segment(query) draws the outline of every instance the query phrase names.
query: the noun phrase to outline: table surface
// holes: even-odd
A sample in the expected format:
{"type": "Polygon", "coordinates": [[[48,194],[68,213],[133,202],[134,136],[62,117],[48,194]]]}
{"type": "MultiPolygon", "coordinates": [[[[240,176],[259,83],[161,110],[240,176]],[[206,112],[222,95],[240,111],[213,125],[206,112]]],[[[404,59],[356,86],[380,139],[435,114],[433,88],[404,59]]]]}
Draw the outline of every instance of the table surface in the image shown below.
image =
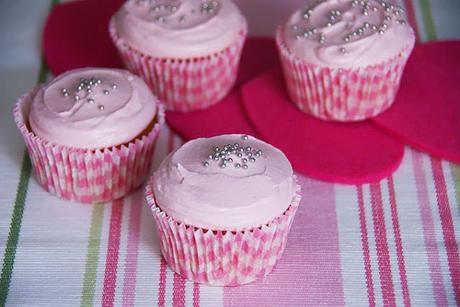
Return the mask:
{"type": "MultiPolygon", "coordinates": [[[[303,199],[294,223],[284,255],[270,276],[251,285],[233,288],[210,287],[194,284],[173,273],[161,258],[154,224],[140,190],[121,201],[106,204],[88,205],[67,202],[49,195],[38,186],[31,172],[24,144],[14,125],[11,114],[13,104],[19,95],[29,90],[46,71],[41,65],[40,36],[45,18],[50,6],[50,0],[0,1],[0,188],[0,260],[2,264],[0,282],[0,305],[17,306],[154,306],[271,306],[366,305],[443,306],[460,304],[460,167],[407,148],[401,167],[390,177],[378,183],[352,186],[325,183],[299,176],[303,190],[303,199]]],[[[454,38],[460,36],[460,0],[401,0],[417,30],[419,41],[454,38]]],[[[252,35],[271,34],[275,24],[303,1],[239,0],[241,7],[249,15],[252,35]],[[267,10],[268,14],[260,14],[260,7],[267,10]]],[[[162,132],[153,158],[155,168],[167,153],[183,142],[166,128],[162,132]]]]}

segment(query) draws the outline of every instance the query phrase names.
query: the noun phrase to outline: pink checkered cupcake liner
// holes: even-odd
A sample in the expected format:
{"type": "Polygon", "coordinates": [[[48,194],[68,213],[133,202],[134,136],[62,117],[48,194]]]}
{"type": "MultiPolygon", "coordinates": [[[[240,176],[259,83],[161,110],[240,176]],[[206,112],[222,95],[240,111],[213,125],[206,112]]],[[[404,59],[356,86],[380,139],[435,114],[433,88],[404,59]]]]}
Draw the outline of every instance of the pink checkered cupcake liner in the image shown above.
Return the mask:
{"type": "Polygon", "coordinates": [[[276,42],[278,47],[288,93],[292,101],[302,111],[325,120],[345,121],[358,121],[373,117],[383,112],[391,106],[397,93],[404,68],[414,46],[415,38],[395,57],[376,65],[368,66],[364,68],[348,69],[321,67],[308,63],[292,54],[284,43],[282,27],[278,27],[276,35],[276,42]]]}
{"type": "Polygon", "coordinates": [[[241,32],[236,42],[223,51],[204,57],[187,59],[157,58],[144,54],[128,45],[123,39],[118,36],[115,25],[112,19],[109,28],[110,34],[126,67],[132,72],[142,77],[152,90],[155,95],[165,104],[166,109],[183,112],[204,109],[218,102],[228,94],[235,82],[242,50],[247,33],[246,29],[241,32]]]}
{"type": "Polygon", "coordinates": [[[288,209],[280,216],[262,226],[240,231],[232,231],[210,230],[189,226],[175,221],[172,217],[168,216],[156,203],[152,188],[152,178],[146,186],[146,196],[147,202],[153,213],[159,234],[161,252],[167,263],[175,272],[192,281],[214,286],[237,286],[252,282],[269,274],[282,255],[286,245],[288,234],[301,199],[299,185],[288,209]]]}
{"type": "Polygon", "coordinates": [[[28,118],[32,99],[40,87],[38,86],[29,93],[20,97],[15,105],[13,112],[15,122],[25,141],[37,181],[45,190],[61,198],[84,203],[91,203],[102,202],[120,198],[137,189],[145,180],[150,170],[151,159],[156,141],[164,121],[164,109],[161,105],[157,116],[157,122],[148,134],[133,141],[128,144],[103,149],[91,150],[74,148],[50,143],[36,135],[28,127],[28,118]]]}

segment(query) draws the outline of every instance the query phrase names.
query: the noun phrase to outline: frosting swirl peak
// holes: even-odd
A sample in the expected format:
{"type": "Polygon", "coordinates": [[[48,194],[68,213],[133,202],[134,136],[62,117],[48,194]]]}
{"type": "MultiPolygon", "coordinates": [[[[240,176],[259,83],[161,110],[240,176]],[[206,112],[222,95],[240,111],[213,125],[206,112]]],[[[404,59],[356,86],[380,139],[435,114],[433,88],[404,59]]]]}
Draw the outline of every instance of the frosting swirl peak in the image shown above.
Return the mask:
{"type": "Polygon", "coordinates": [[[43,85],[38,91],[33,99],[29,116],[29,123],[35,134],[55,144],[88,149],[104,148],[122,144],[130,141],[137,137],[154,119],[157,108],[157,100],[151,93],[143,81],[139,78],[125,70],[85,68],[70,71],[59,76],[47,85],[43,85]]]}
{"type": "Polygon", "coordinates": [[[206,56],[224,50],[237,40],[242,31],[247,32],[247,23],[237,6],[230,0],[128,0],[116,14],[114,20],[118,34],[127,44],[144,53],[157,57],[169,58],[174,57],[185,58],[206,56]]]}
{"type": "Polygon", "coordinates": [[[154,175],[153,188],[157,203],[161,209],[176,220],[192,226],[215,230],[241,230],[246,228],[257,227],[272,220],[283,213],[289,207],[295,192],[292,167],[282,152],[268,144],[252,137],[245,137],[241,135],[224,135],[216,137],[190,141],[168,156],[154,175]]]}
{"type": "Polygon", "coordinates": [[[288,48],[297,56],[314,64],[322,66],[345,67],[360,67],[379,63],[396,56],[407,46],[414,43],[415,38],[413,32],[403,16],[404,12],[400,6],[394,5],[389,1],[381,0],[320,0],[311,2],[306,8],[296,11],[289,19],[284,28],[284,40],[288,48]]]}

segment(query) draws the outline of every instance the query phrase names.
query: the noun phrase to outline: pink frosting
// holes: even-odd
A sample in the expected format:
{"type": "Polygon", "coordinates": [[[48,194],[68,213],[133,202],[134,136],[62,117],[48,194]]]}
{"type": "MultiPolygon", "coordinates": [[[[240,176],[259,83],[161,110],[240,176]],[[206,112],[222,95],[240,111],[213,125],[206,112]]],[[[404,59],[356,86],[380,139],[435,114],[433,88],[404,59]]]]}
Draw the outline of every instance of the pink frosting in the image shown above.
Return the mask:
{"type": "Polygon", "coordinates": [[[293,179],[293,170],[288,160],[282,152],[270,145],[252,137],[245,140],[242,135],[223,135],[218,137],[197,139],[187,143],[167,157],[154,175],[153,188],[156,200],[161,209],[177,221],[197,227],[215,230],[241,230],[246,228],[257,227],[272,220],[283,213],[289,207],[295,192],[295,183],[293,179]],[[233,153],[225,157],[234,160],[226,163],[226,167],[222,168],[223,160],[216,161],[209,158],[209,154],[214,154],[213,148],[217,146],[221,149],[228,144],[238,144],[240,148],[250,146],[256,161],[251,162],[244,150],[241,158],[233,153]],[[237,163],[248,166],[237,168],[237,163]],[[264,153],[256,154],[259,149],[264,153]],[[242,159],[249,159],[245,163],[242,159]]]}
{"type": "Polygon", "coordinates": [[[296,56],[313,64],[321,66],[351,68],[377,64],[396,56],[405,48],[414,44],[415,38],[413,31],[404,18],[404,11],[399,6],[393,5],[391,1],[377,0],[360,1],[356,0],[322,0],[312,1],[304,8],[295,12],[289,19],[284,27],[284,39],[287,46],[296,56]]]}
{"type": "Polygon", "coordinates": [[[247,32],[247,22],[235,4],[230,0],[216,0],[212,1],[192,0],[158,0],[154,1],[140,0],[128,0],[116,14],[114,20],[118,34],[128,45],[144,53],[161,58],[186,58],[207,56],[225,49],[235,42],[242,31],[247,32]]]}
{"type": "Polygon", "coordinates": [[[152,121],[157,110],[157,100],[151,93],[143,81],[139,78],[125,70],[86,68],[70,71],[59,76],[47,85],[42,86],[33,99],[29,116],[29,123],[35,134],[55,144],[87,149],[105,148],[129,142],[138,136],[152,121]],[[79,91],[78,87],[83,80],[84,84],[79,91]]]}

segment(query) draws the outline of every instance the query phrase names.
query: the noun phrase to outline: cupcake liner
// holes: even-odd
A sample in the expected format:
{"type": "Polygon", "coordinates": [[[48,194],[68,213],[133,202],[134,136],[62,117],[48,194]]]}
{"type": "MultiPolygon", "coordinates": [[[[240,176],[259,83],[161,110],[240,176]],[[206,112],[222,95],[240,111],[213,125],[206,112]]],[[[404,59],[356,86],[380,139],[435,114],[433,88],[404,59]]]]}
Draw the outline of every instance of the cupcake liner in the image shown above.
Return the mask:
{"type": "Polygon", "coordinates": [[[161,105],[157,115],[157,122],[148,134],[133,141],[126,145],[121,145],[103,149],[91,150],[74,148],[51,143],[34,134],[27,125],[31,102],[34,96],[40,87],[38,86],[29,93],[24,95],[19,98],[14,108],[14,120],[25,141],[37,181],[47,191],[64,199],[86,203],[102,202],[120,198],[133,191],[143,183],[150,170],[151,159],[156,141],[164,121],[164,111],[161,105]]]}
{"type": "Polygon", "coordinates": [[[110,21],[109,32],[126,67],[132,72],[142,77],[152,90],[164,103],[167,110],[186,111],[204,109],[216,103],[226,96],[235,82],[242,50],[246,36],[246,29],[241,32],[237,41],[225,50],[205,57],[185,59],[156,58],[145,54],[129,46],[117,33],[114,21],[110,21]]]}
{"type": "Polygon", "coordinates": [[[286,245],[288,234],[301,199],[299,185],[288,209],[281,215],[263,226],[240,231],[232,231],[210,230],[190,226],[177,222],[160,209],[156,203],[152,188],[152,178],[146,186],[146,196],[147,202],[152,211],[159,232],[160,246],[163,256],[168,264],[175,272],[192,281],[215,286],[236,286],[249,283],[270,273],[281,256],[286,245]]]}
{"type": "Polygon", "coordinates": [[[278,27],[276,35],[276,41],[279,51],[288,93],[291,99],[297,106],[301,110],[312,115],[325,120],[348,121],[357,121],[373,117],[384,111],[391,106],[397,93],[404,68],[414,45],[414,39],[403,49],[398,56],[376,65],[371,65],[363,68],[349,69],[321,67],[308,63],[292,54],[284,43],[282,27],[278,27]]]}

